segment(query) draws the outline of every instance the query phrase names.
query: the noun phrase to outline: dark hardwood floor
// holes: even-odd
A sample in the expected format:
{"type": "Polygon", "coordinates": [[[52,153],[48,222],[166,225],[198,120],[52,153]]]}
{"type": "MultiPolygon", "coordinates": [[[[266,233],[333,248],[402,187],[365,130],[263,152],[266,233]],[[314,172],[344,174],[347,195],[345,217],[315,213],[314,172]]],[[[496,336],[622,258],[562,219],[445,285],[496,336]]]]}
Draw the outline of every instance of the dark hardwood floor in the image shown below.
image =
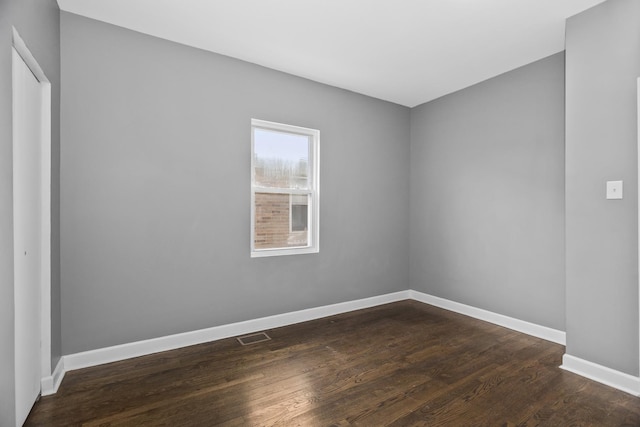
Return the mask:
{"type": "Polygon", "coordinates": [[[267,331],[271,341],[243,346],[234,338],[67,373],[57,395],[41,398],[27,420],[26,426],[272,426],[636,426],[640,426],[640,399],[559,369],[565,347],[490,324],[413,301],[405,301],[267,331]]]}

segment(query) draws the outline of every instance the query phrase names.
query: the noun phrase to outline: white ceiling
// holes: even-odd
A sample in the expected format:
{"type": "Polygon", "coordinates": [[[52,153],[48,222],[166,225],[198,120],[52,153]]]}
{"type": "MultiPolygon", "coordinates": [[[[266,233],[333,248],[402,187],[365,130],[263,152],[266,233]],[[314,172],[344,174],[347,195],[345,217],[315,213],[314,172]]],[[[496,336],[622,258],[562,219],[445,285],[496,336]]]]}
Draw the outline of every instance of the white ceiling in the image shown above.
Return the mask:
{"type": "Polygon", "coordinates": [[[565,19],[605,0],[147,0],[58,0],[61,9],[144,33],[222,54],[338,87],[412,107],[553,54],[564,49],[565,19]]]}

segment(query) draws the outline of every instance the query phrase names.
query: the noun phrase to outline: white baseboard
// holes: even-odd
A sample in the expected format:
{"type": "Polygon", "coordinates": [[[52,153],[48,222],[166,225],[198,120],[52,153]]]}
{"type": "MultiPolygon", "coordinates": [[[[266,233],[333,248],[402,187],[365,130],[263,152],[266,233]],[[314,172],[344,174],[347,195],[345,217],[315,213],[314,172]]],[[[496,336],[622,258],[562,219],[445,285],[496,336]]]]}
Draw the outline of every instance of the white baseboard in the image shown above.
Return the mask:
{"type": "Polygon", "coordinates": [[[45,377],[41,379],[41,395],[44,396],[51,395],[56,393],[63,379],[66,372],[64,362],[64,357],[61,357],[56,366],[52,374],[52,375],[45,377]]]}
{"type": "Polygon", "coordinates": [[[64,369],[69,370],[74,370],[165,351],[270,329],[289,325],[393,302],[409,299],[409,291],[402,291],[358,300],[356,300],[276,315],[230,324],[141,341],[88,351],[64,356],[64,369]]]}
{"type": "Polygon", "coordinates": [[[636,396],[640,396],[640,377],[636,377],[574,356],[568,354],[564,354],[561,368],[565,370],[579,375],[636,396]]]}
{"type": "Polygon", "coordinates": [[[408,290],[368,298],[308,309],[271,316],[230,324],[151,339],[67,355],[63,357],[63,367],[67,371],[85,368],[160,352],[275,328],[384,304],[408,299],[412,299],[483,320],[521,332],[562,344],[565,342],[565,333],[480,309],[412,290],[408,290]]]}
{"type": "Polygon", "coordinates": [[[411,290],[409,292],[410,298],[415,300],[481,320],[511,329],[520,332],[566,346],[566,333],[562,331],[535,324],[488,311],[471,306],[434,296],[417,291],[411,290]]]}
{"type": "MultiPolygon", "coordinates": [[[[66,371],[79,369],[203,343],[285,326],[293,324],[403,300],[411,299],[485,321],[533,336],[564,345],[566,341],[565,332],[542,326],[412,290],[408,290],[378,296],[271,316],[194,331],[109,347],[63,356],[51,377],[44,378],[42,382],[43,395],[55,393],[66,371]]],[[[561,368],[577,374],[638,396],[640,392],[640,378],[629,375],[565,354],[561,368]]]]}

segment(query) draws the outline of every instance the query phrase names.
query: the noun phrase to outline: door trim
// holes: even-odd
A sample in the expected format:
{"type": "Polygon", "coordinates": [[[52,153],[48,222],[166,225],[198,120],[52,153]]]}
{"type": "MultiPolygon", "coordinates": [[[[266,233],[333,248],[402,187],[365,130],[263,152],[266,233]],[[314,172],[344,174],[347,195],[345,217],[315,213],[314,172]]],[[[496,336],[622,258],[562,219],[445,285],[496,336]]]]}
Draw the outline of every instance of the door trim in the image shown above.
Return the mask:
{"type": "Polygon", "coordinates": [[[638,290],[638,358],[639,356],[638,365],[638,376],[640,379],[640,77],[638,77],[637,82],[637,135],[638,145],[637,143],[638,159],[637,167],[638,177],[638,251],[638,271],[639,275],[638,290]]]}
{"type": "Polygon", "coordinates": [[[40,83],[42,99],[41,121],[40,125],[41,131],[41,213],[41,261],[40,294],[41,318],[41,389],[47,378],[51,377],[51,83],[15,28],[12,27],[13,36],[12,43],[13,47],[40,83]]]}

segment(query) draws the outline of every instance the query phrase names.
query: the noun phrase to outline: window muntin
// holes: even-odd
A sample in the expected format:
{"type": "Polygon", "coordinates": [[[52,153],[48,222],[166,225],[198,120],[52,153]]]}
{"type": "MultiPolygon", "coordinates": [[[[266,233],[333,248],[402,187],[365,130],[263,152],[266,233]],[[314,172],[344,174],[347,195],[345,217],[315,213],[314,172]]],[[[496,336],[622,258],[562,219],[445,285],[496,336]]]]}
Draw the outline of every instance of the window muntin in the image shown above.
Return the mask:
{"type": "Polygon", "coordinates": [[[251,201],[251,256],[255,257],[318,252],[318,216],[319,212],[318,193],[319,130],[310,129],[252,119],[252,149],[251,168],[252,172],[251,201]]]}

